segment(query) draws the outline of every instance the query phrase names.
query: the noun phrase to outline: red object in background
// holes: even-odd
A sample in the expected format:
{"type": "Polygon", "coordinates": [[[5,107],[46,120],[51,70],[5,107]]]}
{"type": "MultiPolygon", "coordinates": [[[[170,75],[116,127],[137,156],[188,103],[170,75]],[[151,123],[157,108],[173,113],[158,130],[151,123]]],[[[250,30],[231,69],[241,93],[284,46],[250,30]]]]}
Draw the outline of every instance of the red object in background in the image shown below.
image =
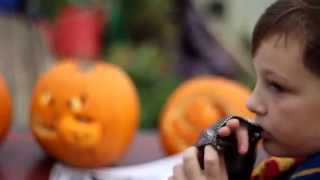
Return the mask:
{"type": "Polygon", "coordinates": [[[53,33],[53,40],[52,38],[53,48],[54,52],[60,57],[77,57],[87,59],[96,59],[99,55],[101,51],[101,44],[103,29],[105,18],[103,11],[97,7],[93,6],[66,6],[62,11],[57,17],[54,28],[53,33]]]}

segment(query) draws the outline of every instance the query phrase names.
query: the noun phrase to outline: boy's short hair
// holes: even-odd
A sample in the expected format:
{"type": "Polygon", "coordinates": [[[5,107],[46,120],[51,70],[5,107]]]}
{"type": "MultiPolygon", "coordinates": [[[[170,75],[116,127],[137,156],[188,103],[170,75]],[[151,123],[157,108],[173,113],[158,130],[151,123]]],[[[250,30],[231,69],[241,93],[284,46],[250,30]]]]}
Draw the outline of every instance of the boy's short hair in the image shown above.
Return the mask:
{"type": "Polygon", "coordinates": [[[252,43],[252,47],[251,52],[253,56],[255,55],[260,46],[262,41],[274,35],[284,35],[286,39],[288,36],[292,36],[297,37],[297,40],[301,40],[301,43],[303,48],[303,62],[305,66],[312,72],[320,76],[320,0],[278,0],[267,8],[263,15],[259,19],[255,27],[253,32],[252,43]]]}

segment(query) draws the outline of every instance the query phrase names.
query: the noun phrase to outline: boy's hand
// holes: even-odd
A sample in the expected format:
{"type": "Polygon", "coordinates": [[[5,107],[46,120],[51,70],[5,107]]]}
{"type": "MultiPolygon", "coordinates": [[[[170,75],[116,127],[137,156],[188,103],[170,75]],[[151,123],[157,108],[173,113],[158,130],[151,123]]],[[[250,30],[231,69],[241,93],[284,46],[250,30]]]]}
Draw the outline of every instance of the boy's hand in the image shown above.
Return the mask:
{"type": "Polygon", "coordinates": [[[218,132],[221,137],[225,137],[229,136],[233,133],[235,133],[237,139],[238,145],[238,152],[243,155],[247,153],[249,146],[249,142],[248,131],[246,127],[245,126],[241,126],[239,120],[237,119],[232,119],[227,122],[226,126],[223,127],[218,130],[218,132]]]}
{"type": "Polygon", "coordinates": [[[201,170],[199,163],[197,159],[197,148],[195,147],[191,147],[186,150],[185,151],[183,155],[183,163],[174,167],[173,174],[169,179],[170,180],[226,180],[228,179],[223,156],[220,156],[216,150],[210,146],[206,146],[205,148],[204,163],[204,170],[201,170]]]}
{"type": "MultiPolygon", "coordinates": [[[[201,170],[197,157],[197,147],[192,147],[188,148],[184,153],[183,158],[183,163],[174,167],[172,178],[171,176],[168,180],[227,180],[228,178],[226,167],[224,160],[224,156],[218,153],[214,148],[209,145],[205,146],[204,159],[204,170],[201,170]]],[[[240,154],[246,154],[248,150],[249,146],[249,142],[248,131],[246,127],[241,125],[239,119],[232,119],[227,122],[226,126],[223,127],[218,130],[219,136],[226,137],[235,134],[238,144],[238,150],[240,154]]]]}

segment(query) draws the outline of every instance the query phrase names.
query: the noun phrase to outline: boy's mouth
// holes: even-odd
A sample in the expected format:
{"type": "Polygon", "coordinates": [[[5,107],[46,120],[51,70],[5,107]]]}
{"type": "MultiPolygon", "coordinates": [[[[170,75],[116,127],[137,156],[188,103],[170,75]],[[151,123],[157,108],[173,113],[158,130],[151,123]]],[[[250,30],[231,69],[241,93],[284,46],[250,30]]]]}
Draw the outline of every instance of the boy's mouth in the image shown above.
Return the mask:
{"type": "Polygon", "coordinates": [[[268,140],[273,138],[274,137],[270,134],[272,133],[267,132],[264,128],[259,122],[259,119],[258,122],[255,118],[254,123],[255,124],[260,127],[262,128],[261,137],[263,140],[268,140]]]}
{"type": "Polygon", "coordinates": [[[262,139],[266,140],[271,139],[272,139],[272,135],[266,131],[263,131],[261,135],[262,139]]]}

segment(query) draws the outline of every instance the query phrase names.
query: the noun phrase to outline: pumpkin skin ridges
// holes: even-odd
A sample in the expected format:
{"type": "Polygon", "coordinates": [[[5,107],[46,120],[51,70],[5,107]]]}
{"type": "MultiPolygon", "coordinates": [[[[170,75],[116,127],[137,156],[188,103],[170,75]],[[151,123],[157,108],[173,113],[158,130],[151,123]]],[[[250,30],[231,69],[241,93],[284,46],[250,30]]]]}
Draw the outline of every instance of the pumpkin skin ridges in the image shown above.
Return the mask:
{"type": "Polygon", "coordinates": [[[253,117],[254,114],[247,109],[245,103],[250,94],[250,90],[239,83],[235,81],[224,78],[225,77],[206,75],[208,76],[200,76],[186,81],[179,85],[173,93],[169,97],[162,109],[159,121],[160,135],[160,140],[165,153],[169,155],[177,153],[192,145],[196,142],[196,137],[194,141],[195,142],[188,142],[188,137],[184,137],[176,133],[179,132],[178,131],[172,121],[176,119],[182,121],[180,127],[187,123],[188,125],[193,127],[195,135],[193,136],[197,137],[200,135],[201,131],[209,127],[219,119],[227,115],[235,114],[247,117],[253,117]],[[198,97],[204,97],[208,99],[199,101],[200,105],[188,109],[188,103],[192,104],[194,100],[196,102],[198,97]],[[199,121],[196,121],[197,115],[187,115],[186,108],[189,112],[197,108],[200,108],[193,113],[203,113],[202,119],[199,115],[199,121]],[[213,111],[208,111],[208,107],[207,102],[211,102],[213,111]],[[206,111],[208,112],[201,112],[201,110],[206,111]],[[190,119],[191,116],[194,119],[190,119]]]}
{"type": "MultiPolygon", "coordinates": [[[[33,134],[44,150],[57,159],[74,166],[83,167],[97,167],[114,164],[123,156],[131,142],[137,129],[139,124],[140,106],[138,95],[135,87],[129,76],[120,68],[111,64],[101,62],[94,64],[88,69],[84,70],[79,66],[78,62],[72,62],[61,62],[54,66],[38,80],[33,92],[31,108],[31,117],[30,124],[33,134]],[[102,126],[103,135],[102,140],[99,144],[100,147],[89,147],[85,149],[81,149],[71,145],[67,142],[61,140],[61,134],[57,133],[58,138],[52,141],[39,137],[39,132],[36,131],[38,121],[49,121],[44,123],[50,124],[60,131],[69,126],[67,122],[62,126],[57,125],[52,121],[58,121],[63,116],[70,116],[75,117],[87,117],[92,120],[98,121],[89,123],[97,123],[102,126]],[[55,100],[55,104],[53,110],[39,107],[39,101],[41,94],[49,90],[55,100]],[[76,105],[77,108],[81,107],[83,110],[74,112],[66,111],[67,101],[72,97],[77,97],[85,102],[82,106],[76,105]]],[[[90,132],[83,128],[83,132],[90,132]]],[[[76,125],[71,124],[69,129],[76,125]]]]}

